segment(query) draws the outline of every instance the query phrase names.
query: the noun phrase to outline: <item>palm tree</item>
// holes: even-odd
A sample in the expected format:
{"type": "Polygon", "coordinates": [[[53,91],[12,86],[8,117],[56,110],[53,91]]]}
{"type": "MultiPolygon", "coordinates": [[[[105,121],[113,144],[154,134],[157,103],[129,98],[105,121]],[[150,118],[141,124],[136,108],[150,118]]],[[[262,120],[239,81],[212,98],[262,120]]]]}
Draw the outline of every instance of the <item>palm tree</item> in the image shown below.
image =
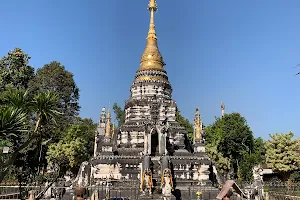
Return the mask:
{"type": "Polygon", "coordinates": [[[22,134],[26,132],[28,132],[28,122],[26,113],[24,113],[21,109],[12,107],[13,106],[8,106],[10,107],[5,107],[0,110],[0,139],[7,139],[11,137],[17,137],[22,134]]]}
{"type": "MultiPolygon", "coordinates": [[[[32,99],[29,97],[28,93],[18,90],[13,90],[15,91],[10,91],[3,95],[1,99],[0,110],[0,139],[5,137],[11,136],[27,138],[24,143],[17,147],[15,147],[9,158],[5,161],[0,172],[0,182],[2,181],[9,168],[15,161],[19,152],[28,146],[33,141],[40,136],[41,139],[40,127],[46,124],[51,121],[55,121],[56,116],[60,114],[57,109],[57,105],[59,98],[57,94],[49,91],[47,92],[41,92],[34,95],[32,99]],[[28,126],[30,117],[33,117],[35,126],[33,130],[28,126]],[[21,134],[27,131],[27,134],[21,134]]],[[[12,140],[15,138],[11,138],[12,140]]]]}
{"type": "Polygon", "coordinates": [[[29,112],[30,108],[31,99],[30,98],[28,91],[19,90],[15,89],[14,89],[3,92],[3,94],[1,98],[1,106],[3,107],[7,107],[11,106],[11,107],[20,109],[25,112],[29,112]]]}
{"type": "Polygon", "coordinates": [[[53,92],[49,91],[47,92],[42,92],[35,95],[34,96],[33,100],[31,105],[32,109],[36,116],[36,122],[34,132],[37,133],[40,126],[46,124],[51,121],[55,122],[56,124],[55,117],[61,114],[57,109],[57,103],[59,99],[59,95],[53,92]]]}
{"type": "Polygon", "coordinates": [[[28,106],[30,102],[28,97],[28,93],[18,90],[11,90],[3,93],[0,99],[0,139],[7,139],[13,136],[13,137],[17,137],[24,133],[29,131],[28,122],[28,117],[27,112],[29,108],[29,106],[28,106]]]}

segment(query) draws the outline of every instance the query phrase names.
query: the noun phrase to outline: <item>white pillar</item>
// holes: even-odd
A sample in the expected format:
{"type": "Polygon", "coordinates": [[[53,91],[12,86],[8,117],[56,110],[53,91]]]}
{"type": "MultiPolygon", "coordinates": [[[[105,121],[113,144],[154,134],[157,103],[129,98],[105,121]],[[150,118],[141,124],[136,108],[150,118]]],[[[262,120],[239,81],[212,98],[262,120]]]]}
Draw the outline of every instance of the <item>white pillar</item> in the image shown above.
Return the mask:
{"type": "Polygon", "coordinates": [[[159,149],[159,153],[161,156],[162,152],[162,144],[161,146],[162,142],[162,136],[160,131],[158,134],[158,138],[159,142],[158,140],[159,149]]]}
{"type": "Polygon", "coordinates": [[[166,148],[167,142],[167,138],[165,133],[164,135],[164,155],[167,155],[167,146],[166,148]]]}
{"type": "Polygon", "coordinates": [[[97,137],[98,133],[96,131],[95,137],[94,150],[94,157],[96,157],[97,151],[97,137]]]}
{"type": "Polygon", "coordinates": [[[144,154],[145,156],[148,152],[148,135],[145,131],[144,133],[144,154]]]}
{"type": "Polygon", "coordinates": [[[148,153],[150,156],[151,152],[151,133],[152,132],[148,133],[148,153]]]}

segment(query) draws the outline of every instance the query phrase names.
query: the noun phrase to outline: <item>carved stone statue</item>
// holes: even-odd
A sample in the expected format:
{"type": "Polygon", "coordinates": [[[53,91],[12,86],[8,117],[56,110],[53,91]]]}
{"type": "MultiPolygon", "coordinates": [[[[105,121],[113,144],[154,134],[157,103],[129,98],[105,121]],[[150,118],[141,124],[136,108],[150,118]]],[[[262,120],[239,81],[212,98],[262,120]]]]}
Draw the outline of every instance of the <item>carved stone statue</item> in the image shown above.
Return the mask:
{"type": "Polygon", "coordinates": [[[141,177],[140,190],[144,195],[147,191],[150,194],[152,194],[152,189],[153,185],[152,178],[152,172],[150,168],[151,159],[150,156],[145,156],[142,165],[142,172],[141,177]]]}
{"type": "Polygon", "coordinates": [[[161,180],[161,184],[162,194],[165,196],[171,196],[171,195],[173,188],[173,181],[172,172],[170,168],[170,161],[168,157],[164,156],[163,158],[162,156],[161,165],[162,171],[161,180]]]}
{"type": "Polygon", "coordinates": [[[82,163],[80,167],[79,172],[76,178],[73,183],[74,185],[79,186],[85,187],[89,185],[90,181],[89,179],[91,171],[91,164],[88,162],[86,161],[82,163]]]}
{"type": "Polygon", "coordinates": [[[165,120],[156,125],[155,126],[156,130],[159,135],[159,151],[160,155],[167,155],[168,151],[167,153],[167,136],[169,129],[170,126],[167,120],[167,117],[165,120]]]}
{"type": "Polygon", "coordinates": [[[151,154],[151,135],[155,128],[153,124],[153,122],[149,121],[143,121],[142,124],[143,124],[145,133],[144,138],[144,154],[147,155],[151,154]]]}

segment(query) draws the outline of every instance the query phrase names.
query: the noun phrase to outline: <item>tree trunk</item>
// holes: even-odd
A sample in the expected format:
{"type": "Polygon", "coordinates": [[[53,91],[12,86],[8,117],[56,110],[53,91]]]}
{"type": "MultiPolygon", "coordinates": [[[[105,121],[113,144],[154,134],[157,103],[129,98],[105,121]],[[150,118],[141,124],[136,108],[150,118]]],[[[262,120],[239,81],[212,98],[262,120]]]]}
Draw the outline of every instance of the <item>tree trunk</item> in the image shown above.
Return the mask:
{"type": "Polygon", "coordinates": [[[38,120],[37,120],[34,132],[37,132],[38,129],[40,124],[41,119],[39,117],[38,120]]]}
{"type": "Polygon", "coordinates": [[[37,176],[39,176],[40,172],[40,164],[42,153],[42,148],[43,146],[41,138],[40,140],[40,144],[39,147],[40,145],[39,153],[38,166],[37,172],[37,176]]]}

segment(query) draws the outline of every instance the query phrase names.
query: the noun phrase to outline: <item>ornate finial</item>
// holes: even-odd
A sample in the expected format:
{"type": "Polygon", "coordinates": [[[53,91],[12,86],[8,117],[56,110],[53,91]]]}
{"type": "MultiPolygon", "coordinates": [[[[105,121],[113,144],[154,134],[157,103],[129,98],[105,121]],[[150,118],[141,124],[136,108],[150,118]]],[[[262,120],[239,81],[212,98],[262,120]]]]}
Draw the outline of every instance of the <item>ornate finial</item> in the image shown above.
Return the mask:
{"type": "Polygon", "coordinates": [[[159,51],[157,43],[157,39],[154,21],[154,14],[157,9],[157,7],[156,0],[150,0],[148,5],[148,9],[150,12],[150,24],[147,39],[146,47],[140,61],[140,69],[138,70],[151,70],[149,69],[155,70],[159,70],[164,71],[163,67],[165,64],[159,51]]]}
{"type": "Polygon", "coordinates": [[[200,113],[198,108],[196,108],[196,111],[194,121],[194,139],[196,142],[200,142],[202,138],[202,133],[201,135],[202,129],[202,124],[200,116],[200,113]]]}
{"type": "Polygon", "coordinates": [[[150,0],[149,4],[148,5],[148,9],[150,12],[150,23],[147,39],[154,39],[155,41],[157,40],[155,27],[154,20],[154,13],[157,9],[157,7],[156,0],[150,0]]]}
{"type": "Polygon", "coordinates": [[[151,11],[153,9],[155,12],[157,9],[157,7],[156,0],[150,0],[148,6],[149,11],[151,11]]]}
{"type": "Polygon", "coordinates": [[[222,101],[221,103],[221,107],[222,117],[224,116],[225,112],[225,105],[222,101]]]}
{"type": "Polygon", "coordinates": [[[105,107],[103,107],[101,111],[100,122],[101,123],[105,123],[106,118],[106,114],[105,107]]]}
{"type": "Polygon", "coordinates": [[[108,108],[107,118],[111,119],[109,118],[111,118],[110,106],[108,108]]]}
{"type": "Polygon", "coordinates": [[[106,120],[107,118],[106,123],[106,128],[105,135],[106,137],[110,137],[111,135],[111,118],[110,107],[108,107],[108,110],[106,120]]]}

